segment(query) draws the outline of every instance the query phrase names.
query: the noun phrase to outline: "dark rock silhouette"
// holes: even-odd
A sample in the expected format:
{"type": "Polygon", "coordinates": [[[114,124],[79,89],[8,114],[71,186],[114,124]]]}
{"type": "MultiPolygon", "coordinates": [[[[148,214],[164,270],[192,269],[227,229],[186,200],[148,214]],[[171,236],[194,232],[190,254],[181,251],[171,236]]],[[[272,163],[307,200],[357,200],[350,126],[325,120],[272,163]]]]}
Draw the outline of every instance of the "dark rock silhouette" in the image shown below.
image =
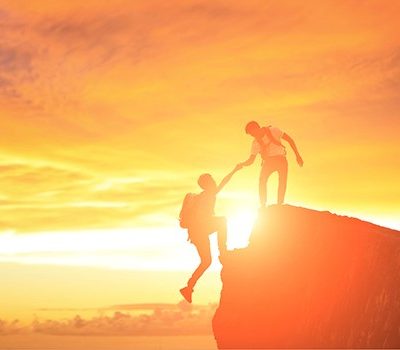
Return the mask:
{"type": "Polygon", "coordinates": [[[223,285],[219,306],[213,320],[213,330],[219,349],[302,348],[400,348],[400,232],[355,219],[318,211],[285,205],[268,207],[259,217],[252,234],[249,247],[231,252],[226,257],[221,274],[223,285]]]}

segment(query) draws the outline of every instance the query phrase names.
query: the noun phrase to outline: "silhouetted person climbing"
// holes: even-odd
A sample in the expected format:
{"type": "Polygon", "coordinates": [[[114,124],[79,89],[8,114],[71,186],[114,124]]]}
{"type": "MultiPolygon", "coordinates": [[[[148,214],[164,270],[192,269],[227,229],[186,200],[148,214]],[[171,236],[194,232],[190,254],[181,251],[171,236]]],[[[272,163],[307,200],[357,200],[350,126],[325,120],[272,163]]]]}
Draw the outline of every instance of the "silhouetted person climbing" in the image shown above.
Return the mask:
{"type": "Polygon", "coordinates": [[[193,289],[197,281],[211,264],[212,261],[209,236],[212,232],[217,232],[218,245],[220,256],[220,261],[222,261],[223,257],[226,252],[227,226],[225,217],[218,217],[214,215],[214,211],[216,196],[229,181],[235,172],[242,168],[242,165],[237,165],[234,170],[225,177],[218,186],[210,174],[203,174],[198,178],[198,184],[204,190],[198,194],[187,194],[184,200],[180,216],[181,227],[188,229],[188,238],[190,242],[194,244],[196,248],[201,261],[199,265],[189,280],[186,287],[180,289],[182,296],[191,304],[192,298],[193,289]]]}
{"type": "Polygon", "coordinates": [[[278,204],[283,204],[284,201],[287,183],[288,163],[286,157],[286,150],[284,145],[282,145],[281,140],[282,139],[288,142],[295,154],[299,166],[303,166],[303,160],[299,153],[294,140],[287,134],[275,127],[270,126],[266,127],[261,127],[256,121],[250,121],[245,128],[246,133],[254,138],[252,145],[250,157],[239,165],[246,166],[252,165],[256,157],[259,152],[263,160],[259,180],[259,194],[260,206],[261,208],[265,207],[267,200],[267,182],[269,177],[273,172],[277,171],[279,176],[278,197],[278,204]]]}

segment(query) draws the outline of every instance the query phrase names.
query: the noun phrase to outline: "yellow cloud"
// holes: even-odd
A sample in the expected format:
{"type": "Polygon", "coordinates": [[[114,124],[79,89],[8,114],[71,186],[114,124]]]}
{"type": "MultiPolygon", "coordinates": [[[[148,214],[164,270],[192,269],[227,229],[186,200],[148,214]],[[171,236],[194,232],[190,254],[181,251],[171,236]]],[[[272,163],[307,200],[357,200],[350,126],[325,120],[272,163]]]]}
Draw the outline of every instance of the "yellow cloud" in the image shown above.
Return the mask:
{"type": "MultiPolygon", "coordinates": [[[[2,39],[0,53],[0,126],[2,133],[0,144],[4,157],[1,163],[0,195],[3,201],[1,228],[19,231],[88,227],[108,227],[139,223],[146,216],[175,218],[183,193],[196,189],[196,177],[206,170],[221,178],[233,165],[247,156],[250,142],[243,132],[244,122],[253,119],[280,127],[296,138],[307,164],[302,173],[291,170],[288,200],[349,209],[361,212],[371,205],[362,198],[370,195],[377,211],[393,212],[398,206],[393,199],[398,193],[397,179],[400,171],[394,160],[399,131],[398,114],[399,43],[397,14],[400,7],[397,2],[372,2],[361,5],[356,1],[328,3],[315,2],[299,3],[275,1],[225,2],[139,2],[119,1],[112,3],[93,1],[86,3],[45,1],[38,3],[1,5],[2,39]],[[336,184],[336,194],[330,194],[331,184],[336,184]]],[[[253,195],[258,170],[240,174],[241,180],[233,183],[231,190],[253,195]]]]}

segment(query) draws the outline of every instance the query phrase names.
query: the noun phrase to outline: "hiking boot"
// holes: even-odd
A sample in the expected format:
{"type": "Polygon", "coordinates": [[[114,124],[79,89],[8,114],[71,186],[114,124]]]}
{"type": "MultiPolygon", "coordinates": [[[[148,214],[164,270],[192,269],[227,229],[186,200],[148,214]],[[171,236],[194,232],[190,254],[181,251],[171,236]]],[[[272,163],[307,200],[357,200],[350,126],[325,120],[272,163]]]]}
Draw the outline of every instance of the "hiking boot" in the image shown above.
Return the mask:
{"type": "Polygon", "coordinates": [[[179,290],[181,294],[188,303],[192,303],[192,297],[193,289],[192,289],[188,287],[185,287],[179,290]]]}

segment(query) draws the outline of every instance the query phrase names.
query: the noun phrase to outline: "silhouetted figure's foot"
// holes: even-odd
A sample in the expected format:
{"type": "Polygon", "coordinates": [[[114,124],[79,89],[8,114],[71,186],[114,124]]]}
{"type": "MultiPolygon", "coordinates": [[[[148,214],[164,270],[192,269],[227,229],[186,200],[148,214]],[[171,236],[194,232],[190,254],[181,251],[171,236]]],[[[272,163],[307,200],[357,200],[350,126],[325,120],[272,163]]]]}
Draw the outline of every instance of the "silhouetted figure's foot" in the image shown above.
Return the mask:
{"type": "Polygon", "coordinates": [[[185,287],[179,290],[181,294],[187,302],[192,303],[192,297],[193,289],[192,289],[188,287],[185,287]]]}

